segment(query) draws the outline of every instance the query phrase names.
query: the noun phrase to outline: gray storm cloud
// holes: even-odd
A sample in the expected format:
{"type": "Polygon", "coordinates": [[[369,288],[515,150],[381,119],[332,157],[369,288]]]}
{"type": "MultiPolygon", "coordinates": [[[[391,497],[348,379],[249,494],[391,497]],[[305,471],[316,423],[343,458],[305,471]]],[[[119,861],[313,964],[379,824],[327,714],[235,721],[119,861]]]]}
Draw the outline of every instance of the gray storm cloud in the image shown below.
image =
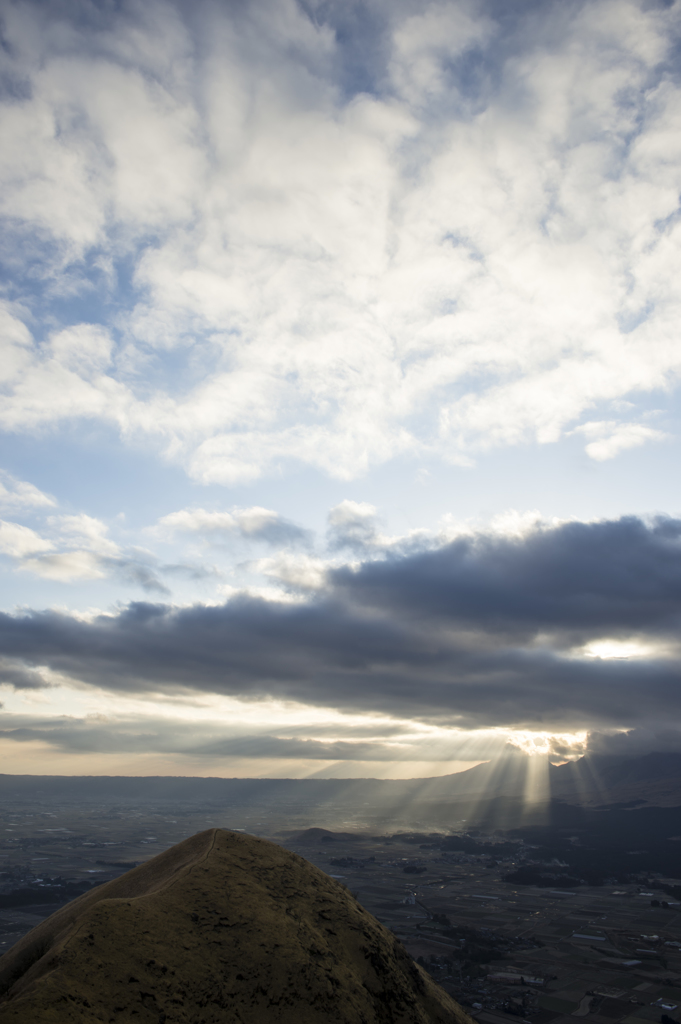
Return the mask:
{"type": "Polygon", "coordinates": [[[84,621],[56,611],[0,616],[0,645],[16,672],[44,666],[85,683],[126,692],[199,691],[249,698],[269,696],[349,711],[370,711],[468,728],[593,729],[603,732],[642,725],[642,708],[649,723],[670,721],[678,715],[681,674],[675,653],[681,608],[681,520],[659,518],[651,523],[631,516],[620,520],[538,527],[520,539],[482,533],[414,554],[390,554],[381,560],[330,570],[325,588],[301,601],[272,601],[239,594],[221,606],[174,608],[158,604],[134,603],[115,614],[84,621]],[[603,659],[584,655],[584,645],[605,639],[628,640],[647,644],[645,657],[603,659]]]}
{"type": "MultiPolygon", "coordinates": [[[[388,761],[395,757],[394,751],[380,742],[306,739],[288,735],[282,736],[264,734],[234,735],[211,724],[188,724],[159,719],[118,719],[101,716],[83,719],[64,717],[44,718],[5,714],[0,719],[0,738],[20,742],[41,741],[65,751],[92,753],[122,752],[135,753],[177,753],[192,756],[211,757],[265,757],[334,760],[369,760],[388,761]]],[[[423,753],[412,748],[406,752],[407,759],[418,759],[423,753]]]]}

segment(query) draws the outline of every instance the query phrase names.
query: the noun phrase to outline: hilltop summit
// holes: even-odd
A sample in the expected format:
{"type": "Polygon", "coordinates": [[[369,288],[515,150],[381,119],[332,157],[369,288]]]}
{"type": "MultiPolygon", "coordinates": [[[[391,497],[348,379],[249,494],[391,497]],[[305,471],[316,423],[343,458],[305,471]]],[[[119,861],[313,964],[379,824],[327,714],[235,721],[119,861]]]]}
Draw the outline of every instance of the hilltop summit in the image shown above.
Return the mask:
{"type": "Polygon", "coordinates": [[[135,869],[73,901],[43,922],[0,959],[0,1015],[6,1024],[66,1024],[98,1021],[149,1024],[367,1024],[471,1024],[470,1017],[414,963],[392,934],[361,907],[344,887],[298,856],[264,839],[212,828],[187,839],[135,869]]]}

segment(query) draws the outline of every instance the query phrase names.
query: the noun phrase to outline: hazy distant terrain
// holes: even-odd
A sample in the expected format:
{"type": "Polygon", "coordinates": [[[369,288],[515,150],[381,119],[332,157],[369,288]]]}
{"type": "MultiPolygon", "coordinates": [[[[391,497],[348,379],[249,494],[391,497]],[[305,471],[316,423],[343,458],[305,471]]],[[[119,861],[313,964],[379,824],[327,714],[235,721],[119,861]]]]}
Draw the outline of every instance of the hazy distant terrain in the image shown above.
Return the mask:
{"type": "MultiPolygon", "coordinates": [[[[652,1024],[664,1013],[676,1023],[681,1002],[681,810],[677,807],[570,804],[559,799],[533,804],[502,796],[434,803],[428,812],[415,800],[410,815],[450,812],[449,824],[438,829],[409,830],[393,818],[393,830],[372,829],[371,809],[329,804],[305,807],[292,799],[297,787],[258,786],[254,780],[77,779],[69,800],[57,801],[55,794],[69,795],[69,779],[38,780],[34,801],[3,802],[0,823],[5,870],[0,879],[0,948],[6,950],[80,891],[96,901],[99,884],[122,876],[134,864],[146,865],[157,853],[213,826],[267,836],[343,883],[367,910],[395,933],[407,950],[481,1024],[507,1024],[509,1014],[535,1024],[575,1024],[574,1015],[588,1016],[588,1024],[652,1024]],[[249,800],[226,802],[219,782],[250,782],[249,800]]],[[[161,979],[148,970],[132,988],[159,997],[161,979]]],[[[118,983],[114,971],[105,980],[113,992],[118,983]]],[[[116,1005],[126,1005],[128,985],[116,1005]]],[[[22,779],[17,789],[25,792],[29,781],[22,779]]]]}
{"type": "MultiPolygon", "coordinates": [[[[536,849],[535,860],[563,864],[549,871],[555,885],[566,887],[582,879],[597,885],[607,879],[647,879],[651,873],[676,878],[681,857],[681,755],[650,755],[637,759],[595,758],[555,768],[546,764],[538,788],[528,788],[538,780],[535,767],[530,774],[527,759],[510,758],[449,777],[408,781],[9,776],[0,776],[0,949],[5,948],[59,906],[96,883],[110,879],[197,832],[215,825],[285,841],[311,826],[358,836],[387,836],[410,833],[436,836],[426,841],[451,852],[454,837],[470,836],[466,842],[477,848],[487,835],[536,849]],[[647,792],[649,800],[635,794],[647,792]]],[[[542,884],[541,868],[532,867],[530,854],[516,863],[516,869],[530,870],[524,881],[542,884]]]]}
{"type": "MultiPolygon", "coordinates": [[[[642,806],[681,806],[681,753],[658,753],[641,757],[591,756],[556,766],[544,759],[512,754],[453,775],[424,779],[400,780],[355,779],[266,779],[178,777],[65,776],[0,775],[0,803],[44,805],[52,800],[67,803],[118,801],[137,803],[205,804],[237,808],[264,807],[296,814],[314,810],[316,816],[346,816],[391,822],[417,817],[447,816],[447,807],[475,797],[476,801],[512,797],[527,805],[540,805],[554,798],[584,806],[634,802],[642,806]]],[[[441,823],[451,826],[451,819],[441,823]]]]}

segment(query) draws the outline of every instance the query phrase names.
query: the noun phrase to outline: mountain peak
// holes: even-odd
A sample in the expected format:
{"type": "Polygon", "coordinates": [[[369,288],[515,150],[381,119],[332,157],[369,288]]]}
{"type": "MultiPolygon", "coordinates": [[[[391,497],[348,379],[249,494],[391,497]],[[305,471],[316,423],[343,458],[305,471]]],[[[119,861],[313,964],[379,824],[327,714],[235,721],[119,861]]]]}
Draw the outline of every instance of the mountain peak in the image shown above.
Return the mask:
{"type": "Polygon", "coordinates": [[[141,1024],[223,1024],[227,1018],[250,1024],[326,1024],[332,1022],[379,1024],[471,1024],[463,1010],[416,965],[392,934],[362,908],[345,888],[300,857],[266,840],[213,828],[191,837],[124,875],[84,895],[44,921],[0,960],[0,1011],[3,1021],[40,1024],[58,1020],[62,1024],[85,1020],[133,1019],[141,1024]]]}

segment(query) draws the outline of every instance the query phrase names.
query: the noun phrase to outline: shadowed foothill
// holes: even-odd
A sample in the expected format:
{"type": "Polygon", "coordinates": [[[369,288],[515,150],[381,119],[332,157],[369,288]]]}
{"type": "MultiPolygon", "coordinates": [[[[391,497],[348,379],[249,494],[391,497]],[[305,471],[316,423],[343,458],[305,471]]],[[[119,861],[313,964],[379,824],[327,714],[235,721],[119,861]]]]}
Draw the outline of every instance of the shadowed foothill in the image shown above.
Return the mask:
{"type": "Polygon", "coordinates": [[[29,933],[0,960],[0,1020],[25,1024],[108,1021],[147,1024],[265,1024],[270,1021],[285,1024],[470,1024],[470,1017],[416,965],[392,934],[362,908],[348,890],[302,858],[266,840],[214,828],[189,838],[135,869],[71,902],[29,933]]]}

